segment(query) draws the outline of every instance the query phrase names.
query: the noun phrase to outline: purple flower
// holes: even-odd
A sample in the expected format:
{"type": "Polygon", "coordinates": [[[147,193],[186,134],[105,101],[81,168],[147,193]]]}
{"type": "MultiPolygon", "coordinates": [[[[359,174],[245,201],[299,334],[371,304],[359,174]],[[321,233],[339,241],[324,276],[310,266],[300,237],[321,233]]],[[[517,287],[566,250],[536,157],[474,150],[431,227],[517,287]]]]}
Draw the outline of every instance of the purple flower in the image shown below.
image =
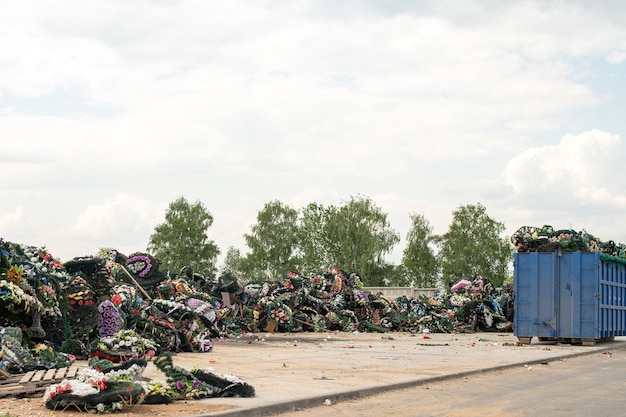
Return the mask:
{"type": "Polygon", "coordinates": [[[108,300],[105,300],[99,305],[98,310],[99,314],[98,319],[98,329],[101,337],[112,336],[120,330],[121,320],[120,313],[112,302],[108,300]]]}
{"type": "Polygon", "coordinates": [[[153,266],[150,257],[146,255],[136,255],[130,257],[127,261],[127,265],[132,272],[137,273],[141,278],[145,277],[149,273],[153,266]]]}

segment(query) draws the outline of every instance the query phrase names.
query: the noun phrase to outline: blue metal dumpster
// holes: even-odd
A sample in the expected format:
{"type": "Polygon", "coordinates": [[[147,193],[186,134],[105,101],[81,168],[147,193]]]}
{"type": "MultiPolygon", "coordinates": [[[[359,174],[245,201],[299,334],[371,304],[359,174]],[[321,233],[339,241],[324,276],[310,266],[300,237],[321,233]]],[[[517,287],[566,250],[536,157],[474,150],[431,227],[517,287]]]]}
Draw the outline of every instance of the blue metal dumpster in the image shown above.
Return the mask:
{"type": "Polygon", "coordinates": [[[596,341],[626,335],[626,260],[595,252],[572,252],[568,253],[550,252],[544,253],[532,252],[530,253],[515,253],[514,258],[514,334],[522,344],[531,342],[532,337],[537,337],[541,340],[559,340],[564,339],[585,345],[594,345],[596,341]]]}

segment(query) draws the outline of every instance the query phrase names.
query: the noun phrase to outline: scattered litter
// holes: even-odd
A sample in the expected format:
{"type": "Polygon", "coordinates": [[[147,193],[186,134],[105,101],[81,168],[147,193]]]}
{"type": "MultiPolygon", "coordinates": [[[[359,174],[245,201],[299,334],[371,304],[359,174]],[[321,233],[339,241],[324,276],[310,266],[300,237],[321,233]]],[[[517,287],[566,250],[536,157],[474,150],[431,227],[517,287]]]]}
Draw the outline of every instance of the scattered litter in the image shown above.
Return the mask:
{"type": "Polygon", "coordinates": [[[326,399],[323,403],[325,405],[330,406],[332,404],[330,399],[326,399]]]}

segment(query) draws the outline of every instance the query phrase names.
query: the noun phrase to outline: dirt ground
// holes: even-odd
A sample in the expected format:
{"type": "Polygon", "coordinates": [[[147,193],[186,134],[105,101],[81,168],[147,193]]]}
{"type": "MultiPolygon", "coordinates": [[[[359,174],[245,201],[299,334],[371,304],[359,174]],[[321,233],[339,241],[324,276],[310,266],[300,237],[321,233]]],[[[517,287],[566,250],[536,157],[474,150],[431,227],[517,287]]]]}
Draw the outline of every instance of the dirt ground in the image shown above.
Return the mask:
{"type": "MultiPolygon", "coordinates": [[[[186,369],[211,367],[218,373],[234,375],[251,384],[256,390],[255,398],[210,398],[199,400],[179,401],[166,405],[133,405],[114,415],[129,417],[161,416],[179,417],[205,415],[231,409],[246,411],[314,398],[321,398],[319,407],[290,412],[288,408],[277,406],[276,410],[285,410],[281,417],[302,417],[333,416],[367,417],[384,414],[395,415],[415,415],[415,405],[420,404],[420,415],[461,417],[480,415],[485,417],[498,416],[511,417],[521,415],[506,408],[504,403],[484,403],[484,390],[469,392],[468,401],[461,407],[456,396],[470,380],[474,389],[480,383],[495,381],[493,373],[487,378],[481,374],[421,386],[409,392],[401,390],[356,400],[337,401],[328,406],[322,404],[327,395],[332,399],[338,393],[448,375],[464,373],[512,364],[551,361],[566,355],[579,354],[591,348],[566,344],[549,344],[536,342],[531,345],[517,346],[511,334],[440,334],[420,335],[399,333],[390,335],[363,333],[316,333],[312,334],[264,334],[259,337],[243,337],[218,341],[211,353],[185,353],[174,356],[174,363],[186,369]]],[[[0,398],[0,417],[84,417],[86,413],[71,409],[50,411],[46,408],[41,394],[30,398],[0,398]]],[[[155,381],[165,378],[150,361],[143,376],[155,381]]],[[[515,381],[520,377],[513,375],[488,390],[498,392],[505,381],[515,381]]],[[[596,350],[615,349],[613,343],[596,350]]],[[[528,382],[532,393],[537,380],[528,382]]],[[[507,391],[515,392],[518,385],[511,385],[507,391]]],[[[626,339],[614,343],[626,345],[626,339]]],[[[541,375],[536,370],[527,375],[541,375]]],[[[539,369],[556,369],[551,366],[539,369]]]]}
{"type": "MultiPolygon", "coordinates": [[[[219,399],[205,399],[207,400],[187,401],[176,401],[170,404],[148,405],[136,405],[129,407],[116,415],[127,417],[135,417],[156,416],[173,417],[199,415],[233,408],[231,405],[219,404],[219,399]]],[[[51,411],[46,408],[40,397],[19,399],[13,398],[6,398],[0,399],[0,413],[10,413],[11,416],[20,417],[49,417],[53,416],[64,417],[84,417],[89,414],[72,409],[51,411]]]]}

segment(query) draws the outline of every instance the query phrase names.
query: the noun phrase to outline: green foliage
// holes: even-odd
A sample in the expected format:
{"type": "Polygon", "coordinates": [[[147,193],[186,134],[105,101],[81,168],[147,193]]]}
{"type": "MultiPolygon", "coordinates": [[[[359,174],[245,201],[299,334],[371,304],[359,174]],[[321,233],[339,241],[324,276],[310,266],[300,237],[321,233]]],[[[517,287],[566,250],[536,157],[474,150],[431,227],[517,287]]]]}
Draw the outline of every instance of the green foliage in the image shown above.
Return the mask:
{"type": "Polygon", "coordinates": [[[297,248],[297,226],[298,212],[294,208],[275,200],[266,204],[257,216],[257,223],[251,227],[251,233],[243,235],[251,251],[242,262],[241,267],[247,274],[256,275],[250,278],[257,279],[266,277],[272,279],[279,279],[289,270],[297,269],[298,263],[296,252],[297,248]]]}
{"type": "Polygon", "coordinates": [[[432,234],[433,229],[428,220],[422,214],[411,214],[411,225],[406,237],[407,243],[403,253],[401,268],[403,272],[396,283],[396,285],[405,286],[411,286],[425,288],[435,287],[440,266],[439,261],[434,252],[433,247],[437,242],[437,237],[432,234]]]}
{"type": "Polygon", "coordinates": [[[399,241],[399,235],[392,230],[387,220],[387,215],[369,199],[361,197],[353,198],[349,202],[339,207],[333,206],[325,207],[316,203],[312,203],[298,211],[277,201],[269,202],[258,214],[257,223],[245,237],[250,253],[238,263],[238,267],[251,279],[280,278],[289,270],[305,274],[319,270],[323,266],[335,266],[350,272],[357,272],[367,285],[384,285],[395,272],[394,266],[385,262],[384,257],[399,241]]]}
{"type": "Polygon", "coordinates": [[[323,265],[327,266],[333,263],[334,257],[331,251],[331,247],[328,234],[326,232],[330,210],[316,203],[311,203],[300,210],[298,229],[298,241],[300,257],[300,267],[302,272],[311,272],[316,271],[323,265]]]}
{"type": "MultiPolygon", "coordinates": [[[[299,211],[277,200],[267,203],[257,215],[257,221],[244,236],[249,252],[244,256],[237,248],[229,247],[219,274],[232,274],[243,282],[282,278],[289,270],[306,275],[323,267],[336,266],[344,271],[358,273],[366,286],[400,285],[405,286],[434,287],[440,273],[444,283],[452,283],[479,273],[499,286],[510,274],[509,268],[513,252],[507,240],[499,236],[504,230],[503,224],[489,217],[481,204],[461,206],[453,212],[453,220],[447,233],[436,237],[428,220],[421,214],[411,214],[411,226],[406,236],[407,243],[400,266],[386,262],[385,257],[400,240],[398,233],[392,229],[386,214],[369,198],[357,196],[339,206],[326,206],[316,203],[310,203],[299,211]],[[438,245],[439,253],[434,253],[438,245]]],[[[207,238],[207,231],[213,223],[213,217],[199,201],[192,205],[181,197],[169,205],[164,223],[157,226],[149,242],[148,251],[162,262],[162,268],[177,271],[190,266],[195,272],[213,276],[217,271],[215,264],[219,250],[215,243],[207,238]]]]}
{"type": "Polygon", "coordinates": [[[479,274],[488,279],[496,286],[500,286],[510,274],[509,267],[512,260],[512,248],[506,239],[500,236],[505,230],[504,224],[493,219],[487,215],[485,207],[479,203],[478,204],[461,206],[453,212],[453,219],[448,231],[441,237],[441,248],[439,253],[442,271],[442,277],[445,284],[450,284],[475,274],[479,274]]]}
{"type": "Polygon", "coordinates": [[[241,254],[240,250],[230,245],[227,250],[223,263],[220,269],[220,275],[229,274],[233,275],[240,279],[244,277],[245,274],[242,268],[243,263],[244,259],[241,254]]]}
{"type": "Polygon", "coordinates": [[[214,275],[217,269],[215,265],[219,249],[215,243],[207,238],[207,232],[213,222],[213,217],[201,202],[197,201],[191,205],[184,197],[180,197],[170,204],[165,216],[165,222],[156,226],[154,232],[150,237],[147,250],[155,257],[162,261],[162,268],[174,271],[179,271],[184,267],[190,267],[195,271],[204,275],[214,275]]]}
{"type": "Polygon", "coordinates": [[[369,286],[378,287],[390,285],[398,281],[398,267],[393,264],[384,261],[371,264],[368,274],[364,280],[364,285],[369,286]]]}
{"type": "Polygon", "coordinates": [[[350,201],[339,207],[330,206],[327,210],[324,227],[324,238],[325,250],[334,265],[350,272],[358,272],[366,286],[379,284],[387,280],[387,276],[383,276],[379,274],[387,274],[393,269],[386,266],[384,258],[400,240],[398,233],[392,229],[387,219],[387,214],[377,207],[371,199],[363,197],[352,197],[350,201]]]}

